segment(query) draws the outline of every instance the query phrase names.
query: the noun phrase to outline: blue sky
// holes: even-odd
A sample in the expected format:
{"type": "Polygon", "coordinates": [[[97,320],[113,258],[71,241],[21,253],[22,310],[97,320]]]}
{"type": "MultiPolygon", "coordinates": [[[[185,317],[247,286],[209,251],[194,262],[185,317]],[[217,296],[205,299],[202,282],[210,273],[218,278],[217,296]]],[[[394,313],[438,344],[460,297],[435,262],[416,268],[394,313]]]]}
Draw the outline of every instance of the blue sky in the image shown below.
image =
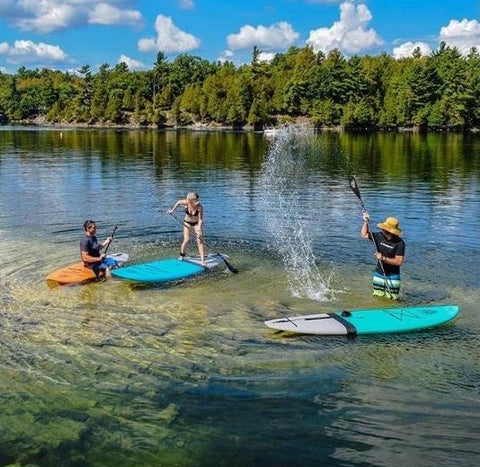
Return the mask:
{"type": "Polygon", "coordinates": [[[228,59],[237,64],[250,62],[254,44],[262,51],[262,59],[269,60],[276,52],[284,52],[291,46],[309,46],[326,52],[337,47],[347,56],[379,53],[384,51],[398,58],[409,55],[417,45],[426,54],[436,49],[442,40],[466,53],[473,46],[480,48],[480,2],[475,0],[204,0],[0,0],[0,71],[14,73],[21,66],[31,69],[43,67],[73,72],[84,65],[90,65],[95,72],[101,64],[108,63],[111,67],[123,60],[133,70],[151,70],[158,51],[163,51],[171,61],[180,53],[196,55],[211,61],[228,59]]]}

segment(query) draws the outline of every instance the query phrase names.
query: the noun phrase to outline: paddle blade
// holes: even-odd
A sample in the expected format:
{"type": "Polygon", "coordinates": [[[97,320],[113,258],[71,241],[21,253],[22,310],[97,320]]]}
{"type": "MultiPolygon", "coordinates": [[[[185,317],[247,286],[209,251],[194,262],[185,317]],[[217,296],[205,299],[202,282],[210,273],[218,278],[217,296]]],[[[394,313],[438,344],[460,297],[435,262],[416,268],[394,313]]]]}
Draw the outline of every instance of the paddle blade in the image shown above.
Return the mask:
{"type": "Polygon", "coordinates": [[[351,188],[354,193],[360,201],[362,208],[362,209],[365,213],[366,209],[360,193],[359,187],[356,180],[354,176],[350,176],[349,181],[350,188],[351,188]]]}
{"type": "Polygon", "coordinates": [[[358,185],[354,176],[350,176],[349,181],[349,183],[350,187],[357,197],[361,200],[361,197],[358,185]]]}
{"type": "Polygon", "coordinates": [[[233,266],[222,256],[222,258],[226,266],[229,270],[231,272],[234,274],[237,274],[239,272],[238,269],[233,266]]]}

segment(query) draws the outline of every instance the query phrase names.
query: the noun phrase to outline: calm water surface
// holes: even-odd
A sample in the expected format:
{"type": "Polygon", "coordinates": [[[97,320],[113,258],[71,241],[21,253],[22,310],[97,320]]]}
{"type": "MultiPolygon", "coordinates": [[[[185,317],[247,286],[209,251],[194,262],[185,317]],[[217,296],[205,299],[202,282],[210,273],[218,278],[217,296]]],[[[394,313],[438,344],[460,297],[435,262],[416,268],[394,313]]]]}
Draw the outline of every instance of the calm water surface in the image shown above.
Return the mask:
{"type": "Polygon", "coordinates": [[[480,462],[480,321],[478,304],[480,300],[480,140],[479,136],[398,134],[374,135],[314,134],[302,127],[287,128],[270,140],[260,134],[230,133],[54,130],[0,127],[0,403],[0,465],[157,466],[265,465],[400,466],[475,466],[480,462]],[[392,215],[399,217],[407,246],[401,293],[404,305],[457,303],[462,309],[456,321],[432,330],[402,335],[343,337],[290,336],[270,331],[262,321],[286,315],[392,305],[371,296],[370,283],[374,266],[372,245],[360,239],[361,209],[347,182],[350,174],[355,174],[364,200],[375,224],[392,215]],[[128,252],[135,263],[177,255],[181,237],[177,224],[165,211],[189,191],[199,191],[206,211],[205,237],[212,250],[225,252],[240,274],[221,271],[202,278],[165,287],[133,287],[119,281],[50,289],[44,279],[51,270],[77,261],[83,221],[89,217],[98,221],[98,236],[103,239],[118,225],[113,251],[128,252]]]}

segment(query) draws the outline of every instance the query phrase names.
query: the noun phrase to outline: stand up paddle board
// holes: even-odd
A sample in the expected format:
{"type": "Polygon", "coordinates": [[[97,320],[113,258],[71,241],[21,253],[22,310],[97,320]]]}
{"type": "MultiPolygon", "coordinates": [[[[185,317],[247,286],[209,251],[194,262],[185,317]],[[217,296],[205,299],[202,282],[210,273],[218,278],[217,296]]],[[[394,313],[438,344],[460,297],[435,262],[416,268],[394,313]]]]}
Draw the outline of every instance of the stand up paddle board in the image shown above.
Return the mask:
{"type": "Polygon", "coordinates": [[[440,305],[438,306],[428,306],[393,308],[356,310],[288,317],[265,321],[266,326],[274,329],[296,333],[326,335],[346,335],[353,336],[359,334],[392,333],[412,331],[433,327],[447,322],[455,318],[459,311],[459,307],[454,305],[440,305]]]}
{"type": "MultiPolygon", "coordinates": [[[[57,270],[51,273],[46,278],[48,286],[67,285],[78,284],[95,280],[96,277],[92,269],[84,267],[83,262],[79,262],[57,270]]],[[[129,260],[129,255],[125,253],[108,254],[107,257],[116,261],[119,268],[129,260]]]]}
{"type": "Polygon", "coordinates": [[[225,264],[223,258],[229,258],[225,255],[215,254],[210,254],[205,258],[206,266],[201,266],[201,261],[199,257],[186,257],[182,260],[178,259],[166,259],[134,265],[117,269],[112,271],[112,277],[127,281],[146,284],[159,283],[182,280],[188,278],[198,275],[225,264]]]}

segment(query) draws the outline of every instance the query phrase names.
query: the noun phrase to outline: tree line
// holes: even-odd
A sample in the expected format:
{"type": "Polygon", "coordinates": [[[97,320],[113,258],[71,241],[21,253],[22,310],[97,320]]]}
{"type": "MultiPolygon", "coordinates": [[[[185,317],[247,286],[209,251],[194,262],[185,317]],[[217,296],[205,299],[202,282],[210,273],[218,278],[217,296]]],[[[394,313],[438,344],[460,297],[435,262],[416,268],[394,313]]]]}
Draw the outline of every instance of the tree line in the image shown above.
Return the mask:
{"type": "Polygon", "coordinates": [[[425,57],[417,48],[409,58],[395,59],[387,54],[345,57],[337,48],[326,54],[314,51],[309,47],[292,47],[284,53],[279,53],[269,62],[262,61],[260,49],[254,47],[251,62],[237,67],[231,62],[210,62],[197,56],[182,54],[169,63],[163,51],[158,53],[152,69],[147,71],[130,71],[125,62],[115,65],[103,64],[95,74],[87,64],[75,73],[46,69],[28,70],[21,66],[14,75],[0,72],[0,121],[4,123],[42,120],[52,124],[163,126],[169,124],[180,126],[197,123],[240,128],[248,125],[255,129],[306,119],[318,127],[336,127],[371,129],[390,129],[409,128],[443,130],[464,130],[480,127],[480,55],[475,47],[465,57],[458,50],[442,43],[437,50],[425,57]]]}

